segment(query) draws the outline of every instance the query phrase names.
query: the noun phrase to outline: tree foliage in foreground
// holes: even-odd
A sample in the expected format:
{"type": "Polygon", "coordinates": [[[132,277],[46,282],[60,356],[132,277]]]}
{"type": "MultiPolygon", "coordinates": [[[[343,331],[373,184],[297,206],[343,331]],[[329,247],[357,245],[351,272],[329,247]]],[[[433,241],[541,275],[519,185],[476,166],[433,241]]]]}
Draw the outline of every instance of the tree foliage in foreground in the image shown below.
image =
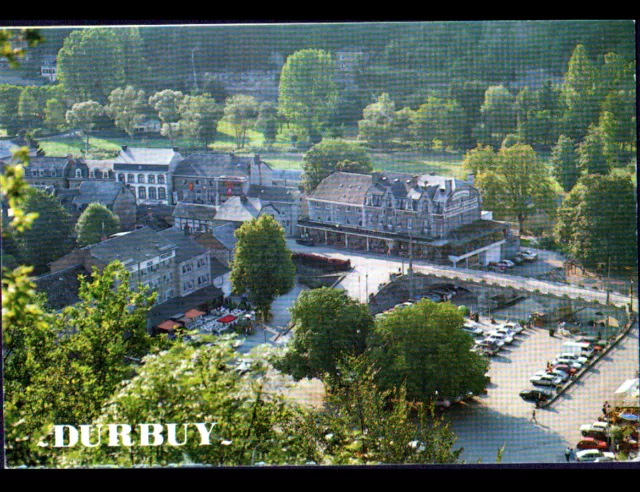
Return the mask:
{"type": "Polygon", "coordinates": [[[231,275],[231,281],[234,291],[238,294],[248,293],[249,299],[256,307],[257,311],[266,319],[270,316],[271,304],[275,298],[288,292],[292,289],[294,284],[295,268],[291,258],[291,252],[286,246],[282,226],[272,217],[266,214],[245,223],[234,233],[237,240],[231,275]]]}
{"type": "Polygon", "coordinates": [[[472,351],[473,341],[469,335],[461,330],[464,319],[456,307],[448,303],[437,304],[426,299],[415,305],[401,310],[395,310],[376,322],[368,343],[371,363],[380,369],[375,378],[380,387],[386,389],[396,389],[405,385],[408,399],[427,403],[439,397],[452,398],[464,395],[470,391],[477,395],[482,393],[486,385],[487,360],[472,351]]]}
{"type": "Polygon", "coordinates": [[[338,363],[348,356],[361,355],[365,350],[367,337],[373,326],[373,320],[366,305],[350,298],[344,291],[328,288],[320,288],[302,292],[290,310],[294,327],[293,339],[290,347],[277,367],[290,374],[296,379],[318,377],[328,374],[335,375],[338,363]]]}

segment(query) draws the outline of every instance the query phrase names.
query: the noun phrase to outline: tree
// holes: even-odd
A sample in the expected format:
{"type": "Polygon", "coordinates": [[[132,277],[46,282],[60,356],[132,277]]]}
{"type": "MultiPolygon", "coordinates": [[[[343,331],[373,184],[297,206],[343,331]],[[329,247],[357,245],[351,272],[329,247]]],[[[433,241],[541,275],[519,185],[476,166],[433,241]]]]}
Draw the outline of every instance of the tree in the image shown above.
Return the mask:
{"type": "Polygon", "coordinates": [[[461,107],[455,100],[448,100],[432,96],[428,96],[426,104],[420,106],[416,112],[413,124],[413,130],[416,140],[423,145],[431,148],[435,139],[440,140],[445,146],[452,147],[458,147],[462,141],[465,116],[461,107]]]}
{"type": "Polygon", "coordinates": [[[302,128],[313,143],[319,142],[323,131],[337,102],[338,92],[333,78],[334,74],[334,63],[330,54],[321,50],[308,49],[299,51],[288,57],[281,73],[279,89],[279,109],[291,123],[302,128]]]}
{"type": "Polygon", "coordinates": [[[482,121],[492,142],[502,142],[503,139],[516,128],[516,110],[514,96],[503,86],[490,86],[485,93],[485,98],[481,108],[482,121]]]}
{"type": "Polygon", "coordinates": [[[579,178],[579,172],[578,168],[575,142],[566,136],[561,135],[556,145],[553,149],[551,159],[554,177],[556,178],[566,192],[569,192],[575,185],[579,178]]]}
{"type": "Polygon", "coordinates": [[[167,89],[162,91],[157,92],[149,98],[149,104],[157,113],[159,118],[163,124],[161,132],[163,136],[168,137],[173,144],[175,137],[175,128],[180,116],[180,106],[184,97],[183,92],[167,89]]]}
{"type": "Polygon", "coordinates": [[[297,379],[316,377],[322,377],[326,374],[335,376],[339,362],[351,355],[362,355],[366,347],[366,339],[373,326],[373,319],[368,310],[367,306],[352,299],[343,291],[324,287],[317,289],[303,291],[290,310],[294,327],[294,331],[292,344],[278,366],[282,370],[286,371],[297,379]]]}
{"type": "Polygon", "coordinates": [[[47,193],[35,189],[31,189],[24,204],[24,208],[27,213],[37,213],[38,215],[31,228],[17,235],[21,259],[24,264],[33,265],[37,272],[43,272],[49,262],[53,261],[65,255],[71,251],[73,245],[71,237],[72,230],[71,217],[62,206],[57,198],[47,193]]]}
{"type": "Polygon", "coordinates": [[[86,136],[85,154],[88,155],[89,141],[90,132],[93,130],[97,122],[98,118],[104,114],[104,109],[97,101],[86,101],[84,102],[74,104],[71,110],[67,111],[66,116],[66,120],[69,126],[73,128],[78,128],[82,129],[86,136]]]}
{"type": "Polygon", "coordinates": [[[236,147],[241,148],[245,146],[246,140],[246,134],[248,129],[254,126],[259,114],[259,106],[254,97],[240,94],[227,99],[224,110],[224,120],[231,124],[234,129],[236,142],[236,147]]]}
{"type": "Polygon", "coordinates": [[[66,126],[66,109],[64,103],[58,99],[55,98],[47,100],[44,112],[44,122],[47,127],[52,130],[63,130],[66,126]]]}
{"type": "Polygon", "coordinates": [[[383,149],[390,147],[395,133],[394,121],[395,113],[395,105],[387,93],[383,93],[378,97],[377,102],[369,105],[363,111],[363,119],[358,122],[359,132],[359,138],[366,141],[368,145],[374,148],[383,149]]]}
{"type": "Polygon", "coordinates": [[[144,50],[143,41],[138,27],[128,27],[114,30],[122,49],[123,57],[124,80],[127,86],[145,86],[147,79],[147,63],[144,56],[144,50]]]}
{"type": "Polygon", "coordinates": [[[336,171],[345,170],[346,172],[361,173],[368,173],[373,170],[370,157],[366,151],[357,144],[338,139],[324,139],[323,141],[313,146],[309,151],[304,154],[303,163],[303,183],[306,190],[311,191],[326,177],[336,171]],[[339,164],[349,160],[351,164],[348,170],[339,164]]]}
{"type": "Polygon", "coordinates": [[[610,263],[612,268],[637,267],[637,247],[636,214],[629,211],[636,211],[636,188],[629,177],[595,174],[583,176],[564,200],[559,210],[556,228],[556,239],[562,244],[569,255],[579,260],[589,267],[595,267],[600,263],[606,264],[610,263]]]}
{"type": "Polygon", "coordinates": [[[483,82],[475,80],[457,80],[450,83],[448,93],[448,97],[457,101],[463,112],[464,116],[464,120],[462,124],[462,143],[469,148],[473,146],[472,130],[479,121],[481,116],[480,109],[483,103],[487,85],[483,82]]]}
{"type": "Polygon", "coordinates": [[[268,145],[272,145],[276,139],[278,131],[278,112],[275,104],[270,102],[263,102],[260,106],[259,114],[255,126],[258,130],[262,132],[264,137],[264,142],[268,145]]]}
{"type": "Polygon", "coordinates": [[[18,106],[19,117],[25,122],[28,128],[32,128],[42,122],[44,118],[45,105],[44,92],[38,87],[28,87],[30,86],[24,88],[20,96],[18,106]]]}
{"type": "Polygon", "coordinates": [[[99,242],[120,231],[120,226],[119,219],[116,215],[103,205],[98,203],[91,203],[81,214],[76,225],[77,241],[79,246],[82,247],[99,242]]]}
{"type": "Polygon", "coordinates": [[[472,392],[481,395],[486,385],[485,374],[488,368],[488,363],[482,356],[470,351],[474,343],[472,338],[461,329],[464,322],[462,314],[450,303],[437,304],[426,299],[413,306],[400,310],[395,310],[376,322],[368,343],[370,350],[369,360],[379,369],[375,380],[382,389],[397,389],[406,386],[407,399],[428,403],[439,397],[452,398],[472,392]]]}
{"type": "Polygon", "coordinates": [[[606,175],[609,171],[610,166],[605,156],[605,145],[602,133],[598,127],[591,126],[588,131],[583,141],[579,144],[577,149],[579,166],[582,171],[586,174],[601,174],[606,175]]]}
{"type": "Polygon", "coordinates": [[[270,215],[263,215],[245,223],[234,233],[237,240],[231,275],[231,281],[234,292],[240,294],[248,292],[249,300],[254,304],[264,320],[269,319],[271,302],[278,296],[285,294],[293,288],[295,272],[295,267],[291,259],[291,253],[285,245],[284,232],[281,226],[270,215]]]}
{"type": "Polygon", "coordinates": [[[117,87],[123,87],[127,81],[125,71],[126,60],[121,39],[113,29],[97,28],[75,30],[65,39],[64,44],[57,57],[57,79],[65,88],[69,96],[76,101],[95,100],[105,104],[109,95],[117,87]]]}
{"type": "Polygon", "coordinates": [[[508,217],[514,217],[518,220],[520,231],[524,231],[524,222],[535,210],[542,210],[551,216],[554,212],[555,198],[552,182],[548,176],[546,168],[538,159],[536,154],[530,146],[519,144],[507,148],[502,147],[496,157],[497,163],[495,169],[479,173],[475,182],[482,191],[483,197],[483,204],[487,209],[508,217]]]}
{"type": "Polygon", "coordinates": [[[475,176],[495,169],[497,160],[496,155],[490,146],[483,146],[479,144],[476,148],[466,153],[463,162],[463,168],[475,176]]]}
{"type": "Polygon", "coordinates": [[[4,128],[9,136],[15,136],[21,127],[18,108],[20,96],[24,88],[7,84],[0,84],[0,127],[4,128]]]}
{"type": "Polygon", "coordinates": [[[564,78],[564,83],[562,91],[563,102],[566,107],[563,119],[563,130],[567,136],[579,142],[584,138],[588,128],[595,120],[597,116],[596,85],[597,71],[588,56],[584,45],[577,45],[568,64],[567,71],[564,78]]]}
{"type": "Polygon", "coordinates": [[[105,110],[109,117],[113,119],[115,126],[126,132],[132,140],[135,132],[135,126],[143,121],[147,107],[147,100],[144,90],[136,90],[132,85],[125,88],[117,88],[113,90],[109,96],[109,104],[105,106],[105,110]]]}
{"type": "Polygon", "coordinates": [[[200,140],[206,149],[210,143],[216,139],[218,123],[222,116],[223,110],[210,95],[205,93],[197,96],[186,96],[183,100],[180,107],[180,118],[179,123],[180,131],[186,136],[195,140],[200,140]]]}
{"type": "Polygon", "coordinates": [[[223,103],[229,95],[227,91],[223,82],[216,78],[212,74],[206,73],[204,77],[202,88],[202,92],[205,93],[210,94],[213,99],[219,103],[223,103]]]}

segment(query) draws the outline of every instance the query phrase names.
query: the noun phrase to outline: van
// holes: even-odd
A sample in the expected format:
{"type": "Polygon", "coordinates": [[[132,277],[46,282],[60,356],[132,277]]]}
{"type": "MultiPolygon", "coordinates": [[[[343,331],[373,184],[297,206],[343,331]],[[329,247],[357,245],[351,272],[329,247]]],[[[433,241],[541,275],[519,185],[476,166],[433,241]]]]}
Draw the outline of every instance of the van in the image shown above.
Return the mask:
{"type": "Polygon", "coordinates": [[[593,350],[588,343],[584,342],[575,342],[571,341],[569,342],[565,342],[562,346],[562,353],[568,353],[573,354],[579,356],[590,358],[593,354],[593,350]]]}

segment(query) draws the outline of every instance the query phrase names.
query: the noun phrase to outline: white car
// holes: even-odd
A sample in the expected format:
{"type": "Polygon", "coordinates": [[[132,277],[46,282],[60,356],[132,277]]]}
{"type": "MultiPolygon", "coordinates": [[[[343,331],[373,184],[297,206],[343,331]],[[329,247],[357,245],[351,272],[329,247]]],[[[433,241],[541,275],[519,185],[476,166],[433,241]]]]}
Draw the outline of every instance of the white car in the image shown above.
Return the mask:
{"type": "Polygon", "coordinates": [[[585,357],[581,356],[571,353],[560,353],[557,357],[559,360],[560,358],[573,360],[576,362],[578,362],[583,365],[587,363],[588,359],[585,357]]]}
{"type": "Polygon", "coordinates": [[[558,386],[562,384],[562,379],[553,375],[548,374],[544,372],[539,372],[530,377],[530,382],[535,385],[546,386],[558,386]]]}
{"type": "MultiPolygon", "coordinates": [[[[496,330],[497,333],[503,334],[508,338],[506,339],[511,338],[511,342],[515,338],[516,334],[515,332],[508,328],[504,327],[501,327],[496,330]]],[[[507,341],[507,343],[511,343],[509,342],[507,341]]]]}
{"type": "Polygon", "coordinates": [[[496,345],[501,348],[506,344],[504,338],[498,335],[491,334],[485,338],[484,341],[495,344],[496,345]]]}
{"type": "Polygon", "coordinates": [[[462,330],[475,336],[482,336],[485,334],[484,333],[483,329],[478,326],[474,323],[465,322],[464,327],[463,325],[462,330]]]}
{"type": "Polygon", "coordinates": [[[583,436],[590,432],[595,431],[599,431],[605,433],[609,427],[609,423],[605,422],[596,421],[591,424],[580,425],[580,431],[583,436]]]}
{"type": "Polygon", "coordinates": [[[487,338],[488,339],[492,339],[501,340],[506,344],[511,344],[513,341],[513,336],[510,335],[505,333],[500,332],[496,330],[496,331],[491,332],[487,338]]]}
{"type": "Polygon", "coordinates": [[[503,265],[507,268],[513,268],[515,265],[515,263],[509,260],[508,260],[505,259],[498,262],[498,265],[503,265]]]}
{"type": "Polygon", "coordinates": [[[501,328],[506,328],[512,331],[517,334],[521,333],[524,329],[519,323],[509,322],[501,324],[501,328]]]}
{"type": "Polygon", "coordinates": [[[583,364],[572,359],[562,357],[558,357],[552,362],[552,366],[555,366],[560,364],[564,365],[568,365],[568,366],[577,370],[580,370],[583,366],[583,364]]]}
{"type": "Polygon", "coordinates": [[[567,381],[569,378],[569,374],[561,370],[557,369],[553,369],[552,371],[546,373],[552,375],[561,379],[563,383],[567,381]]]}
{"type": "Polygon", "coordinates": [[[593,449],[589,449],[576,452],[576,461],[581,462],[596,462],[611,461],[615,461],[615,454],[610,452],[603,452],[599,450],[593,449]]]}

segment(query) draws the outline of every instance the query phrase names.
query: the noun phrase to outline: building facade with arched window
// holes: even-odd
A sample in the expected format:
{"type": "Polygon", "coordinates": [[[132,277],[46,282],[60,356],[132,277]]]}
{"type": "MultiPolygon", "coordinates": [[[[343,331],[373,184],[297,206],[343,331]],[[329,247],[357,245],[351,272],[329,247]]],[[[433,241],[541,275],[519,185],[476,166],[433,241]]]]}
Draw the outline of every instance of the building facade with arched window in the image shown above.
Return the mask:
{"type": "Polygon", "coordinates": [[[57,189],[74,188],[78,188],[82,182],[91,179],[90,175],[90,171],[85,160],[66,157],[31,156],[29,165],[25,170],[25,178],[27,182],[32,185],[39,184],[46,186],[51,186],[57,189]]]}

